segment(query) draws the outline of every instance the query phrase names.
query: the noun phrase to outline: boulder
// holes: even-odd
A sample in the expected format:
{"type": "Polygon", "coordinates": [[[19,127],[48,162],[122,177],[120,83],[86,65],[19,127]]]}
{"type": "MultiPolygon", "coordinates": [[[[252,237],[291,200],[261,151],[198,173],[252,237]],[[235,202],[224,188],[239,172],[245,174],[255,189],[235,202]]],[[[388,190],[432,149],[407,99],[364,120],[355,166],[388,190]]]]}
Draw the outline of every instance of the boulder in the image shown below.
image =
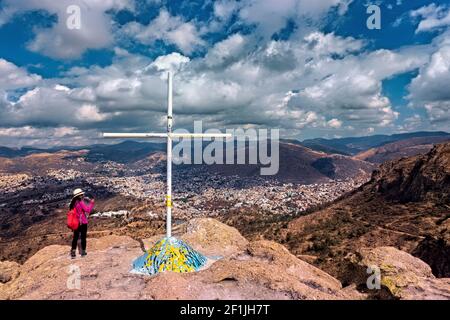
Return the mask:
{"type": "Polygon", "coordinates": [[[20,268],[20,276],[4,285],[2,289],[4,299],[127,299],[139,299],[139,291],[143,286],[144,281],[134,277],[130,273],[130,261],[142,253],[139,242],[125,236],[107,236],[96,239],[88,239],[88,256],[81,258],[71,259],[69,255],[69,246],[54,245],[48,246],[39,251],[24,263],[20,268]]]}
{"type": "Polygon", "coordinates": [[[2,283],[3,284],[15,279],[19,275],[20,265],[18,263],[10,261],[2,261],[4,262],[0,262],[0,283],[2,283]]]}
{"type": "Polygon", "coordinates": [[[360,299],[364,297],[354,289],[343,290],[339,281],[324,272],[309,264],[298,259],[287,251],[283,246],[274,242],[262,240],[249,243],[245,250],[215,262],[208,268],[199,272],[187,274],[164,273],[150,279],[144,293],[147,298],[168,299],[360,299]],[[165,291],[159,290],[163,286],[165,291]]]}
{"type": "MultiPolygon", "coordinates": [[[[248,242],[239,232],[238,230],[211,218],[195,218],[180,226],[181,234],[180,239],[186,242],[196,250],[209,257],[216,258],[225,257],[243,250],[245,249],[248,242]]],[[[146,250],[150,249],[156,242],[166,235],[160,234],[143,240],[144,246],[146,250]]]]}
{"type": "Polygon", "coordinates": [[[180,238],[185,241],[197,250],[208,256],[216,256],[224,257],[240,251],[244,249],[249,242],[240,234],[238,230],[211,218],[197,218],[189,221],[186,226],[186,232],[180,238]]]}
{"type": "MultiPolygon", "coordinates": [[[[450,299],[450,278],[436,278],[432,273],[430,266],[421,260],[405,252],[393,247],[378,247],[376,248],[364,248],[360,250],[357,255],[353,257],[354,261],[360,268],[360,284],[363,284],[362,280],[368,279],[369,274],[362,275],[369,267],[373,269],[376,267],[380,269],[381,283],[381,287],[389,293],[393,298],[400,299],[411,299],[415,300],[432,299],[450,299]]],[[[374,291],[375,296],[378,294],[382,295],[382,290],[374,291]]]]}

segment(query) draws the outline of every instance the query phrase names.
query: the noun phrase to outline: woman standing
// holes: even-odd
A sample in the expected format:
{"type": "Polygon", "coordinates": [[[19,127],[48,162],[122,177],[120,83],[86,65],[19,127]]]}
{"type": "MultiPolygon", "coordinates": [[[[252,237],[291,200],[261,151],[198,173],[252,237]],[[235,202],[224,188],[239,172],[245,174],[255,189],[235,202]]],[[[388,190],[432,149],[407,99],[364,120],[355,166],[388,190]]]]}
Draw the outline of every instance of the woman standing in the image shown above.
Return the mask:
{"type": "Polygon", "coordinates": [[[78,188],[73,191],[73,197],[70,203],[70,210],[76,209],[75,211],[79,221],[79,225],[78,229],[74,231],[71,249],[71,257],[74,258],[76,257],[76,249],[78,240],[81,234],[81,256],[87,256],[86,247],[87,229],[88,221],[88,217],[92,210],[94,206],[94,199],[90,200],[90,199],[84,197],[84,192],[78,188]],[[89,204],[86,204],[85,200],[89,200],[89,204]]]}

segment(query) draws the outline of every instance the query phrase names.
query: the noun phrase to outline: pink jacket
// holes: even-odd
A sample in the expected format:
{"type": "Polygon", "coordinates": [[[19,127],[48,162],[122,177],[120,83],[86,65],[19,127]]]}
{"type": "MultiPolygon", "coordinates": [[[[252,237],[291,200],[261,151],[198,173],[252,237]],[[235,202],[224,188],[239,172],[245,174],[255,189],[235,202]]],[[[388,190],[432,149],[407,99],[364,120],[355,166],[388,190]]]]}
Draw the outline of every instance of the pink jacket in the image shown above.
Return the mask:
{"type": "Polygon", "coordinates": [[[88,224],[88,216],[91,212],[94,206],[94,200],[91,200],[88,206],[84,201],[77,201],[74,207],[80,222],[80,224],[88,224]]]}

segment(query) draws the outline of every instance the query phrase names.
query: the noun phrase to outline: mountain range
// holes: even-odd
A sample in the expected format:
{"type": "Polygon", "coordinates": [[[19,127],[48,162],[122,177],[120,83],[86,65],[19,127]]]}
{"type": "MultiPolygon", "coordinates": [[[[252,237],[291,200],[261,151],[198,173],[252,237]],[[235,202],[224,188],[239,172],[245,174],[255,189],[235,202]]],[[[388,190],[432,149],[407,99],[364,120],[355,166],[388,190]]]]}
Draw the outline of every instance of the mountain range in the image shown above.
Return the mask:
{"type": "MultiPolygon", "coordinates": [[[[309,139],[301,141],[292,139],[285,139],[281,142],[301,145],[312,150],[333,154],[340,154],[349,156],[353,156],[373,148],[377,148],[394,142],[412,139],[413,143],[418,144],[430,144],[441,142],[450,139],[450,133],[440,131],[434,132],[422,132],[417,132],[388,135],[381,135],[328,139],[319,138],[315,139],[309,139]]],[[[165,150],[165,144],[161,143],[129,141],[125,141],[117,144],[97,144],[85,146],[62,146],[45,149],[32,147],[13,148],[0,146],[0,157],[11,158],[24,156],[37,153],[53,153],[65,150],[72,151],[89,150],[88,158],[94,161],[105,161],[109,160],[124,163],[136,161],[144,158],[153,152],[165,150]]]]}
{"type": "MultiPolygon", "coordinates": [[[[306,184],[321,183],[336,179],[340,180],[371,173],[374,168],[384,161],[396,159],[407,156],[425,153],[431,149],[433,145],[450,139],[450,134],[443,132],[418,132],[388,136],[380,135],[354,138],[322,139],[306,140],[302,142],[295,140],[280,140],[279,172],[274,176],[266,176],[267,179],[306,184]]],[[[150,156],[160,162],[165,159],[165,143],[128,141],[115,144],[101,144],[79,147],[57,147],[46,150],[28,147],[17,149],[0,147],[0,158],[4,159],[0,165],[0,170],[18,172],[22,170],[45,170],[51,168],[60,168],[65,166],[65,159],[82,156],[85,160],[83,164],[88,171],[90,164],[109,161],[136,166],[145,165],[150,156]],[[42,161],[43,157],[47,157],[47,161],[42,161]]],[[[235,160],[235,165],[201,165],[203,170],[213,173],[224,175],[236,175],[242,177],[255,177],[260,176],[262,164],[253,164],[238,165],[235,160]]],[[[188,169],[199,165],[183,165],[175,166],[174,170],[188,169]]],[[[248,156],[250,146],[247,141],[245,152],[248,156]]]]}
{"type": "Polygon", "coordinates": [[[420,131],[422,132],[416,132],[388,135],[377,135],[357,137],[353,137],[330,139],[319,138],[315,139],[308,139],[301,142],[301,144],[314,150],[330,153],[337,153],[347,155],[355,155],[359,153],[391,143],[403,140],[407,140],[413,138],[424,138],[421,142],[430,141],[435,141],[436,137],[447,139],[450,139],[450,133],[440,131],[434,132],[420,131]]]}

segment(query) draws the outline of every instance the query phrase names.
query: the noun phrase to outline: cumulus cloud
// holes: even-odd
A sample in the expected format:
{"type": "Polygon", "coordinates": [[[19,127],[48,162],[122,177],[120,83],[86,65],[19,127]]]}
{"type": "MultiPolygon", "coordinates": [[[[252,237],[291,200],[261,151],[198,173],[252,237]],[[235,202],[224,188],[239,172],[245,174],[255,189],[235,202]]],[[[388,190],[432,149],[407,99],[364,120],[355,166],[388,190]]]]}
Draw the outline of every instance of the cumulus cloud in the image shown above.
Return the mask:
{"type": "Polygon", "coordinates": [[[73,127],[58,127],[44,128],[29,126],[23,126],[25,127],[0,128],[0,145],[12,147],[25,146],[44,148],[49,148],[55,146],[81,146],[88,145],[95,141],[92,137],[96,135],[93,130],[79,130],[73,127]]]}
{"type": "Polygon", "coordinates": [[[176,52],[163,56],[160,56],[155,59],[155,61],[150,64],[146,69],[150,69],[153,68],[157,70],[158,71],[170,70],[174,72],[176,71],[180,71],[184,65],[186,65],[190,60],[189,58],[180,54],[176,52]]]}
{"type": "Polygon", "coordinates": [[[450,44],[442,47],[434,53],[432,55],[430,60],[420,71],[417,77],[412,80],[410,87],[411,94],[410,95],[411,99],[422,101],[445,101],[450,100],[450,90],[445,84],[450,83],[450,44]]]}
{"type": "Polygon", "coordinates": [[[416,33],[430,31],[436,29],[450,26],[450,7],[445,5],[437,5],[433,3],[427,6],[424,6],[416,10],[414,10],[410,13],[411,17],[421,19],[416,29],[416,33]]]}
{"type": "Polygon", "coordinates": [[[427,128],[423,128],[423,122],[424,122],[421,116],[417,114],[413,114],[415,115],[405,118],[402,124],[398,126],[398,130],[401,132],[408,132],[418,130],[426,129],[427,128]]]}
{"type": "Polygon", "coordinates": [[[364,51],[364,43],[357,39],[340,37],[333,34],[314,32],[300,39],[285,41],[270,41],[264,45],[255,47],[252,37],[234,34],[210,48],[206,56],[191,59],[178,53],[173,53],[153,59],[117,49],[117,54],[111,66],[82,68],[76,67],[68,72],[58,85],[47,82],[38,87],[23,94],[18,101],[8,103],[0,109],[0,126],[25,126],[72,127],[102,131],[111,128],[121,131],[141,130],[157,130],[164,127],[163,121],[166,108],[165,70],[169,68],[176,71],[174,82],[174,99],[175,127],[190,129],[194,120],[204,120],[206,127],[224,128],[250,125],[277,128],[299,132],[310,129],[327,131],[336,130],[341,134],[349,131],[391,126],[398,117],[389,100],[382,92],[382,80],[415,69],[426,63],[429,52],[420,46],[391,50],[364,51]]]}
{"type": "Polygon", "coordinates": [[[339,120],[335,118],[332,119],[327,122],[327,125],[332,128],[336,128],[336,129],[341,127],[342,125],[342,121],[339,120]]]}
{"type": "Polygon", "coordinates": [[[437,125],[444,129],[448,129],[448,123],[444,123],[450,121],[450,91],[447,84],[450,83],[450,43],[449,32],[441,36],[437,42],[437,48],[427,63],[423,65],[418,74],[411,82],[409,89],[410,93],[408,97],[410,100],[410,105],[417,108],[424,107],[428,115],[432,125],[437,125]]]}
{"type": "Polygon", "coordinates": [[[98,108],[94,105],[86,104],[82,104],[69,98],[72,90],[65,90],[63,86],[59,86],[51,87],[41,86],[28,91],[19,98],[17,102],[9,102],[0,108],[0,126],[24,126],[28,125],[35,126],[51,126],[55,127],[62,126],[78,126],[82,127],[87,124],[100,121],[105,119],[106,115],[100,114],[98,108]]]}
{"type": "Polygon", "coordinates": [[[313,32],[306,36],[305,40],[308,46],[309,47],[319,54],[336,54],[341,55],[354,52],[360,51],[364,45],[364,41],[355,39],[352,37],[342,38],[344,37],[335,36],[334,33],[325,34],[320,32],[313,32]]]}
{"type": "Polygon", "coordinates": [[[169,44],[176,45],[183,53],[188,54],[192,53],[196,49],[202,46],[204,43],[197,27],[193,22],[185,22],[180,16],[173,16],[165,9],[161,9],[159,15],[147,25],[143,25],[137,22],[131,22],[124,26],[123,31],[126,34],[135,38],[142,43],[149,45],[153,44],[156,40],[161,40],[169,44]]]}
{"type": "Polygon", "coordinates": [[[0,89],[9,90],[27,87],[33,86],[37,84],[42,78],[38,75],[34,74],[30,74],[23,68],[18,67],[14,64],[10,62],[0,58],[0,89]]]}
{"type": "Polygon", "coordinates": [[[211,48],[208,51],[205,58],[205,62],[207,66],[212,67],[222,67],[235,61],[239,60],[246,51],[246,46],[248,49],[248,44],[249,42],[247,38],[241,34],[237,33],[232,35],[226,39],[217,43],[211,48]]]}
{"type": "Polygon", "coordinates": [[[34,28],[35,36],[28,44],[28,48],[32,51],[38,52],[50,57],[60,59],[68,59],[79,58],[87,49],[98,49],[107,47],[111,45],[113,41],[112,30],[112,21],[111,16],[106,13],[111,10],[118,10],[126,8],[133,9],[133,2],[130,0],[107,0],[103,1],[89,0],[60,0],[56,1],[48,0],[5,0],[3,12],[4,22],[8,21],[16,14],[28,11],[44,10],[49,13],[57,16],[57,22],[49,28],[34,28]],[[69,29],[67,26],[67,20],[70,16],[67,12],[67,7],[75,5],[80,8],[81,29],[69,29]]]}
{"type": "MultiPolygon", "coordinates": [[[[175,51],[152,58],[116,47],[111,65],[103,66],[74,67],[56,79],[42,79],[5,60],[0,60],[0,131],[0,136],[39,136],[48,133],[50,139],[80,136],[81,141],[96,137],[98,131],[163,131],[166,108],[166,70],[174,70],[174,99],[175,127],[190,130],[194,120],[204,120],[204,128],[249,127],[264,127],[281,128],[285,134],[296,135],[311,132],[318,134],[345,135],[356,132],[360,134],[397,128],[401,130],[419,125],[415,116],[405,120],[402,128],[396,124],[402,118],[383,91],[383,81],[404,73],[419,70],[418,74],[409,87],[411,106],[422,108],[433,123],[448,123],[450,99],[443,83],[450,83],[448,36],[444,36],[430,45],[417,45],[391,50],[380,49],[369,51],[364,40],[321,32],[312,28],[305,28],[284,40],[272,40],[270,36],[286,26],[287,21],[306,15],[318,18],[333,7],[345,11],[349,1],[330,0],[319,2],[298,0],[268,1],[252,0],[221,0],[213,4],[215,18],[206,26],[171,14],[165,9],[161,9],[158,16],[146,25],[135,22],[127,23],[120,32],[150,46],[159,41],[177,47],[175,51]],[[236,32],[209,46],[204,40],[213,23],[224,23],[233,16],[238,17],[240,23],[256,25],[252,33],[236,32]],[[199,47],[206,51],[204,56],[192,55],[199,47]],[[8,90],[17,90],[17,96],[13,99],[7,95],[8,90]]],[[[117,9],[127,6],[128,1],[88,2],[99,17],[99,34],[66,35],[59,28],[60,21],[44,32],[54,32],[55,43],[47,45],[51,38],[39,38],[39,29],[29,48],[57,57],[75,57],[88,49],[112,44],[110,19],[105,12],[110,8],[117,9]],[[64,44],[71,38],[77,40],[71,45],[64,44]],[[58,35],[65,39],[59,42],[58,35]]],[[[58,12],[60,4],[52,1],[40,1],[38,5],[51,12],[58,12]]],[[[431,11],[421,11],[420,18],[432,17],[431,11]]],[[[36,7],[38,2],[27,1],[36,7]]],[[[22,3],[22,10],[30,10],[22,3]]]]}
{"type": "Polygon", "coordinates": [[[241,4],[239,2],[232,0],[217,0],[219,1],[215,1],[213,6],[214,14],[217,17],[221,20],[225,21],[229,20],[232,15],[238,10],[241,4]]]}
{"type": "MultiPolygon", "coordinates": [[[[323,46],[315,46],[311,52],[308,40],[313,36],[306,36],[307,41],[303,48],[298,46],[294,51],[299,60],[307,61],[302,72],[300,67],[296,67],[295,72],[290,72],[292,83],[297,84],[297,93],[289,93],[284,99],[287,99],[280,107],[296,110],[310,111],[323,117],[316,117],[322,126],[334,124],[336,128],[338,122],[334,121],[327,123],[323,122],[324,117],[333,117],[340,121],[340,127],[344,124],[353,128],[362,128],[368,125],[382,127],[390,125],[398,118],[398,112],[394,111],[388,98],[382,94],[382,80],[418,68],[425,63],[427,56],[427,51],[420,47],[410,48],[396,51],[382,50],[356,55],[348,54],[344,58],[335,60],[329,57],[338,50],[324,50],[323,46]]],[[[353,43],[347,38],[348,46],[338,46],[340,53],[360,48],[358,44],[353,43]]],[[[339,39],[330,42],[339,43],[339,39]]]]}
{"type": "Polygon", "coordinates": [[[239,17],[246,23],[256,25],[260,33],[268,37],[284,28],[289,20],[300,22],[302,17],[306,17],[317,20],[330,9],[334,7],[339,9],[339,13],[343,14],[347,9],[347,7],[351,0],[326,0],[320,1],[298,0],[244,0],[239,7],[239,17]]]}

